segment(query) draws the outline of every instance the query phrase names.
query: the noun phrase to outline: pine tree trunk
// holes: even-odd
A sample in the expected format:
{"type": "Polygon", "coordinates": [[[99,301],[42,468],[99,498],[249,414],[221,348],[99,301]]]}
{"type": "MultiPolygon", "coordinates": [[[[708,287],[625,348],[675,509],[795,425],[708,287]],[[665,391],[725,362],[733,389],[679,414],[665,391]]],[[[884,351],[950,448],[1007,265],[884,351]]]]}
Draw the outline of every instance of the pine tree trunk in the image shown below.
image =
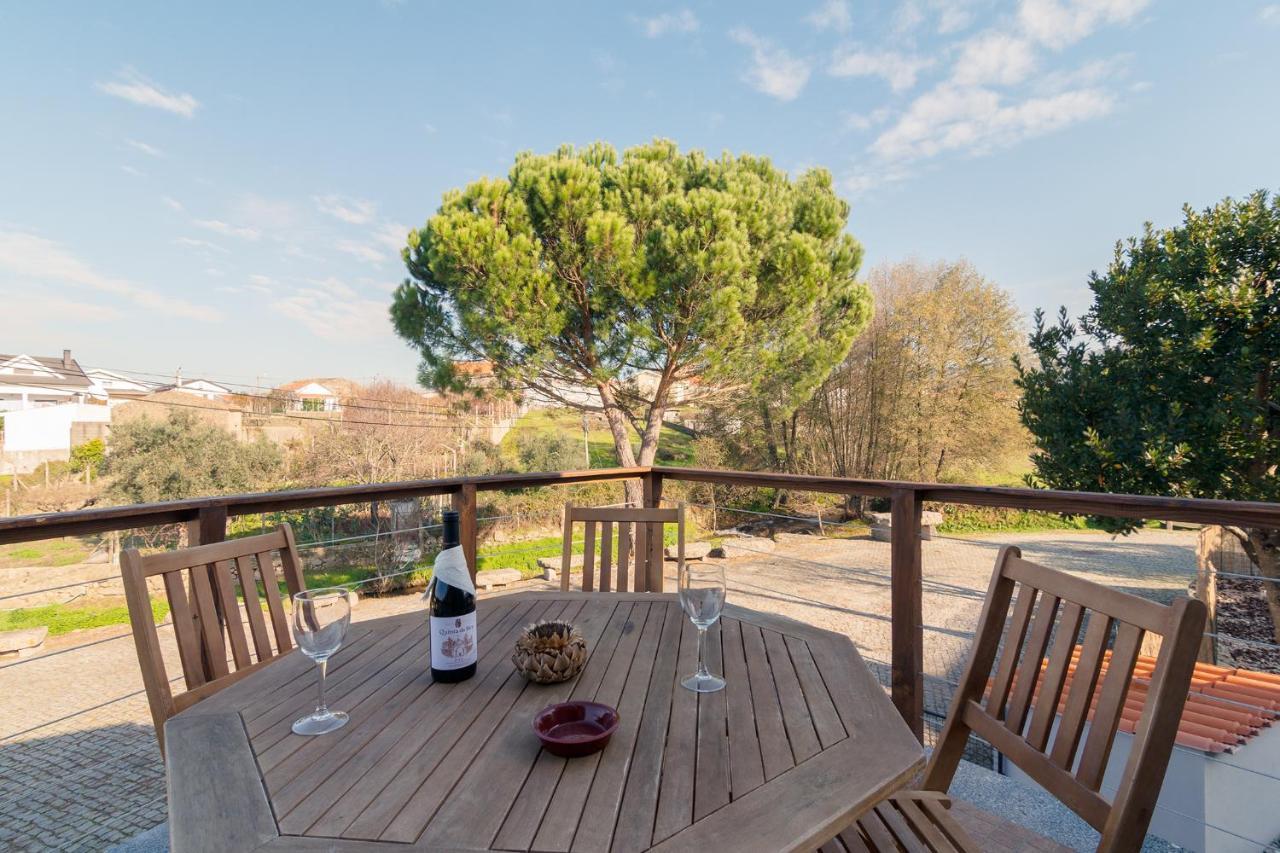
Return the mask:
{"type": "MultiPolygon", "coordinates": [[[[618,461],[619,467],[635,467],[637,463],[631,443],[628,423],[625,415],[617,401],[612,384],[602,383],[597,386],[607,423],[609,427],[618,461]]],[[[626,503],[630,506],[638,507],[643,505],[643,485],[638,481],[627,479],[624,483],[624,492],[626,503]]]]}

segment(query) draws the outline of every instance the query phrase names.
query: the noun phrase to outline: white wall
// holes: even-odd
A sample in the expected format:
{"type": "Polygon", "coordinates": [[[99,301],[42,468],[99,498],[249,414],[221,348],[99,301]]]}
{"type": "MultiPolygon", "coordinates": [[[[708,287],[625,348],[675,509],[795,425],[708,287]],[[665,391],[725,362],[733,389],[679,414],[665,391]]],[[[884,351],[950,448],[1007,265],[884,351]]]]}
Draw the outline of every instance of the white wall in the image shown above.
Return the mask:
{"type": "MultiPolygon", "coordinates": [[[[1253,853],[1280,834],[1280,764],[1280,727],[1263,728],[1233,753],[1214,754],[1178,748],[1173,751],[1149,830],[1151,834],[1198,853],[1253,853]]],[[[1100,791],[1109,800],[1114,796],[1130,752],[1133,735],[1118,731],[1100,791]]],[[[1032,786],[1037,785],[1006,758],[1002,767],[1006,775],[1032,786]]],[[[1060,718],[1056,720],[1051,734],[1054,738],[1060,718]]],[[[1090,729],[1086,724],[1082,744],[1090,729]]]]}
{"type": "Polygon", "coordinates": [[[9,412],[4,414],[4,441],[3,450],[7,453],[50,450],[70,450],[71,423],[76,422],[109,423],[111,418],[109,406],[70,403],[9,412]]]}

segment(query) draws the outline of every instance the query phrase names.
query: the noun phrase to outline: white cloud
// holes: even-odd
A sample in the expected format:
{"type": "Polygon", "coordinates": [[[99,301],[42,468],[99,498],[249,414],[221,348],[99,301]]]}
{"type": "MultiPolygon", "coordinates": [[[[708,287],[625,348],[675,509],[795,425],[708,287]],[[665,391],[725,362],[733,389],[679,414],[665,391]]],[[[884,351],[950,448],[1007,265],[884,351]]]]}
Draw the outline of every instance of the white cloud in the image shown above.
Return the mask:
{"type": "Polygon", "coordinates": [[[1036,68],[1035,52],[1030,42],[1023,38],[997,31],[988,31],[966,41],[955,64],[952,78],[955,83],[961,85],[979,85],[993,83],[1004,85],[1013,85],[1023,82],[1036,68]]]}
{"type": "Polygon", "coordinates": [[[871,145],[872,152],[888,161],[908,161],[954,151],[963,151],[978,154],[1061,129],[1072,124],[1106,115],[1114,108],[1114,96],[1099,89],[1080,89],[1043,97],[1031,97],[1008,105],[998,93],[985,89],[944,85],[917,98],[903,115],[871,145]]]}
{"type": "Polygon", "coordinates": [[[323,279],[310,279],[308,283],[312,289],[316,289],[331,297],[346,299],[354,298],[357,294],[356,290],[345,282],[332,275],[323,279]]]}
{"type": "Polygon", "coordinates": [[[826,0],[823,4],[805,17],[804,21],[819,31],[832,30],[841,33],[847,33],[853,24],[848,0],[826,0]]]}
{"type": "Polygon", "coordinates": [[[270,276],[260,274],[251,274],[249,277],[249,284],[245,286],[247,290],[262,295],[273,295],[278,287],[280,283],[270,276]]]}
{"type": "Polygon", "coordinates": [[[896,34],[901,35],[910,32],[923,23],[925,18],[921,3],[913,0],[899,4],[898,9],[895,15],[893,28],[896,34]]]}
{"type": "Polygon", "coordinates": [[[198,227],[224,235],[255,241],[260,238],[261,232],[256,228],[234,225],[221,220],[211,219],[196,219],[191,222],[198,227]]]}
{"type": "Polygon", "coordinates": [[[1104,59],[1092,60],[1078,67],[1067,70],[1058,70],[1041,75],[1036,79],[1034,87],[1037,92],[1045,94],[1052,94],[1071,89],[1091,87],[1121,80],[1127,76],[1133,55],[1125,53],[1104,59]]]}
{"type": "Polygon", "coordinates": [[[272,231],[283,232],[295,228],[299,220],[298,208],[289,201],[268,198],[252,193],[242,195],[233,208],[234,214],[237,219],[260,231],[272,231]]]}
{"type": "Polygon", "coordinates": [[[886,107],[880,107],[868,113],[860,114],[849,113],[845,115],[844,126],[846,130],[864,131],[884,123],[890,118],[892,111],[886,107]]]}
{"type": "Polygon", "coordinates": [[[1260,21],[1266,24],[1276,26],[1280,26],[1280,4],[1270,4],[1259,9],[1258,16],[1260,21]]]}
{"type": "Polygon", "coordinates": [[[139,140],[131,139],[127,139],[125,144],[136,150],[156,158],[163,158],[166,156],[163,151],[153,146],[139,140]]]}
{"type": "Polygon", "coordinates": [[[177,200],[169,196],[162,196],[162,202],[173,211],[178,212],[183,212],[185,209],[183,204],[177,200]]]}
{"type": "Polygon", "coordinates": [[[123,312],[111,305],[74,300],[48,293],[43,288],[36,291],[11,289],[0,289],[0,302],[4,303],[6,319],[15,324],[14,328],[27,327],[48,327],[52,324],[63,324],[76,321],[103,322],[122,320],[125,316],[123,312]]]}
{"type": "Polygon", "coordinates": [[[401,249],[405,248],[408,243],[407,237],[412,228],[407,225],[396,222],[385,222],[371,236],[374,241],[399,255],[401,249]]]}
{"type": "Polygon", "coordinates": [[[794,100],[805,86],[811,73],[808,61],[791,56],[787,51],[756,35],[750,29],[738,28],[730,31],[730,37],[735,41],[750,48],[752,55],[752,64],[743,77],[752,87],[763,93],[784,101],[794,100]]]}
{"type": "Polygon", "coordinates": [[[664,13],[651,17],[645,18],[632,16],[632,20],[648,38],[655,38],[669,34],[686,35],[698,31],[700,23],[696,15],[686,7],[675,11],[664,13]]]}
{"type": "Polygon", "coordinates": [[[1021,0],[1018,12],[1018,20],[1024,31],[1035,40],[1057,50],[1081,40],[1102,25],[1129,22],[1149,5],[1150,0],[1021,0]]]}
{"type": "Polygon", "coordinates": [[[598,70],[604,73],[612,73],[620,70],[620,64],[616,56],[608,50],[596,49],[591,52],[593,62],[598,70]]]}
{"type": "Polygon", "coordinates": [[[135,167],[126,164],[120,166],[120,170],[134,177],[145,177],[145,173],[135,167]]]}
{"type": "Polygon", "coordinates": [[[903,166],[894,164],[881,164],[873,169],[863,168],[857,169],[847,174],[840,179],[839,184],[841,191],[848,196],[861,196],[878,187],[901,182],[913,176],[914,172],[903,166]]]}
{"type": "Polygon", "coordinates": [[[942,2],[936,2],[938,16],[937,21],[937,30],[939,34],[946,35],[958,32],[967,28],[972,23],[972,14],[965,3],[952,0],[942,0],[942,2]]]}
{"type": "Polygon", "coordinates": [[[118,72],[114,80],[97,82],[96,86],[99,90],[111,96],[123,99],[138,105],[156,108],[188,118],[192,118],[200,104],[196,98],[188,93],[173,93],[166,91],[131,68],[125,68],[118,72]]]}
{"type": "Polygon", "coordinates": [[[933,59],[890,51],[875,52],[856,50],[842,50],[837,52],[828,68],[828,73],[837,77],[876,76],[883,78],[896,93],[914,87],[919,73],[935,64],[933,59]]]}
{"type": "Polygon", "coordinates": [[[932,16],[937,34],[948,35],[964,30],[972,23],[973,15],[970,8],[972,0],[908,0],[899,4],[894,20],[894,30],[900,35],[916,29],[932,16]]]}
{"type": "Polygon", "coordinates": [[[36,235],[14,231],[0,231],[0,269],[12,276],[36,283],[85,287],[125,299],[140,307],[171,315],[210,320],[219,318],[218,313],[208,308],[149,289],[124,279],[102,274],[76,257],[61,244],[36,235]]]}
{"type": "Polygon", "coordinates": [[[367,224],[372,221],[376,213],[376,206],[374,202],[366,200],[347,197],[337,194],[329,194],[312,198],[320,211],[350,224],[361,225],[367,224]]]}
{"type": "Polygon", "coordinates": [[[215,251],[226,253],[230,250],[212,242],[200,239],[188,237],[180,237],[174,240],[175,244],[190,248],[215,251]]]}
{"type": "Polygon", "coordinates": [[[358,293],[354,288],[337,278],[329,277],[311,281],[287,294],[279,297],[269,304],[272,309],[303,326],[318,337],[337,341],[367,340],[385,337],[388,329],[388,302],[384,299],[369,299],[358,293]]]}
{"type": "Polygon", "coordinates": [[[354,240],[345,239],[337,241],[335,247],[340,251],[366,261],[376,264],[380,264],[386,260],[386,253],[371,245],[354,240]]]}

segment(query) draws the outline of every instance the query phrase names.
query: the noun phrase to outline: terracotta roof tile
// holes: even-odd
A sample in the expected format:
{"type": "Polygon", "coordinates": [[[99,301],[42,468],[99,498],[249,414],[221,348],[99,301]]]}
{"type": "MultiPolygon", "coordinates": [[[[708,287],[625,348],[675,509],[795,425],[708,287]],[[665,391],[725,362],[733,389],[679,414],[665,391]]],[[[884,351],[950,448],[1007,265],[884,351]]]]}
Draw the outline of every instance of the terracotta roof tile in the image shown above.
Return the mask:
{"type": "MultiPolygon", "coordinates": [[[[1280,722],[1280,675],[1197,662],[1175,742],[1187,748],[1214,753],[1230,752],[1244,744],[1262,729],[1280,722]]],[[[1148,656],[1138,656],[1121,717],[1120,730],[1133,734],[1146,700],[1149,680],[1155,668],[1156,658],[1148,656]]],[[[1080,653],[1078,645],[1074,652],[1057,710],[1060,714],[1064,709],[1080,653]]],[[[1111,654],[1106,652],[1098,681],[1101,685],[1111,654]]],[[[1037,683],[1035,695],[1038,699],[1041,684],[1037,683]]],[[[1040,668],[1042,678],[1047,659],[1040,668]]],[[[1092,701],[1096,705],[1098,687],[1092,701]]]]}

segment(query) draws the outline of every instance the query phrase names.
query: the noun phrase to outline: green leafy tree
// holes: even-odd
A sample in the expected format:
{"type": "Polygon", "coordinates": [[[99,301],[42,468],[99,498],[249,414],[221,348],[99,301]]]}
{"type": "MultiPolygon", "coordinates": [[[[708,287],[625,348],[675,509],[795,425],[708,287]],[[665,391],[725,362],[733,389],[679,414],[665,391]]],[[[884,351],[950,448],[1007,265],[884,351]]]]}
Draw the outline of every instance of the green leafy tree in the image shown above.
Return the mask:
{"type": "Polygon", "coordinates": [[[190,412],[174,411],[165,420],[137,419],[113,427],[103,472],[112,478],[107,494],[114,499],[126,503],[143,503],[252,490],[264,484],[281,466],[281,454],[274,444],[261,440],[251,443],[241,443],[224,430],[198,419],[190,412]]]}
{"type": "MultiPolygon", "coordinates": [[[[1280,374],[1280,203],[1261,191],[1241,201],[1227,199],[1201,213],[1186,207],[1182,224],[1164,231],[1147,226],[1142,236],[1118,245],[1108,273],[1091,277],[1094,305],[1076,326],[1062,310],[1056,325],[1046,325],[1038,312],[1030,342],[1035,360],[1020,370],[1022,420],[1036,440],[1035,480],[1054,488],[1264,501],[1280,500],[1280,374]]],[[[1265,577],[1280,580],[1280,530],[1229,528],[1265,577]]],[[[1264,582],[1273,623],[1280,635],[1280,583],[1264,582]]],[[[1132,527],[1131,523],[1111,520],[1112,527],[1132,527]]]]}
{"type": "Polygon", "coordinates": [[[872,313],[869,291],[856,279],[863,250],[845,230],[850,207],[834,194],[830,173],[814,168],[793,180],[761,157],[725,155],[716,160],[661,140],[622,153],[603,142],[546,155],[520,154],[505,179],[485,179],[446,193],[437,214],[411,235],[404,256],[410,275],[396,291],[391,312],[396,331],[421,353],[420,380],[432,388],[462,392],[469,377],[454,367],[457,360],[489,359],[503,389],[528,389],[578,409],[604,413],[620,465],[652,464],[673,387],[697,376],[699,388],[749,392],[771,379],[770,396],[779,396],[778,377],[786,377],[785,407],[802,403],[846,353],[872,313]]]}

